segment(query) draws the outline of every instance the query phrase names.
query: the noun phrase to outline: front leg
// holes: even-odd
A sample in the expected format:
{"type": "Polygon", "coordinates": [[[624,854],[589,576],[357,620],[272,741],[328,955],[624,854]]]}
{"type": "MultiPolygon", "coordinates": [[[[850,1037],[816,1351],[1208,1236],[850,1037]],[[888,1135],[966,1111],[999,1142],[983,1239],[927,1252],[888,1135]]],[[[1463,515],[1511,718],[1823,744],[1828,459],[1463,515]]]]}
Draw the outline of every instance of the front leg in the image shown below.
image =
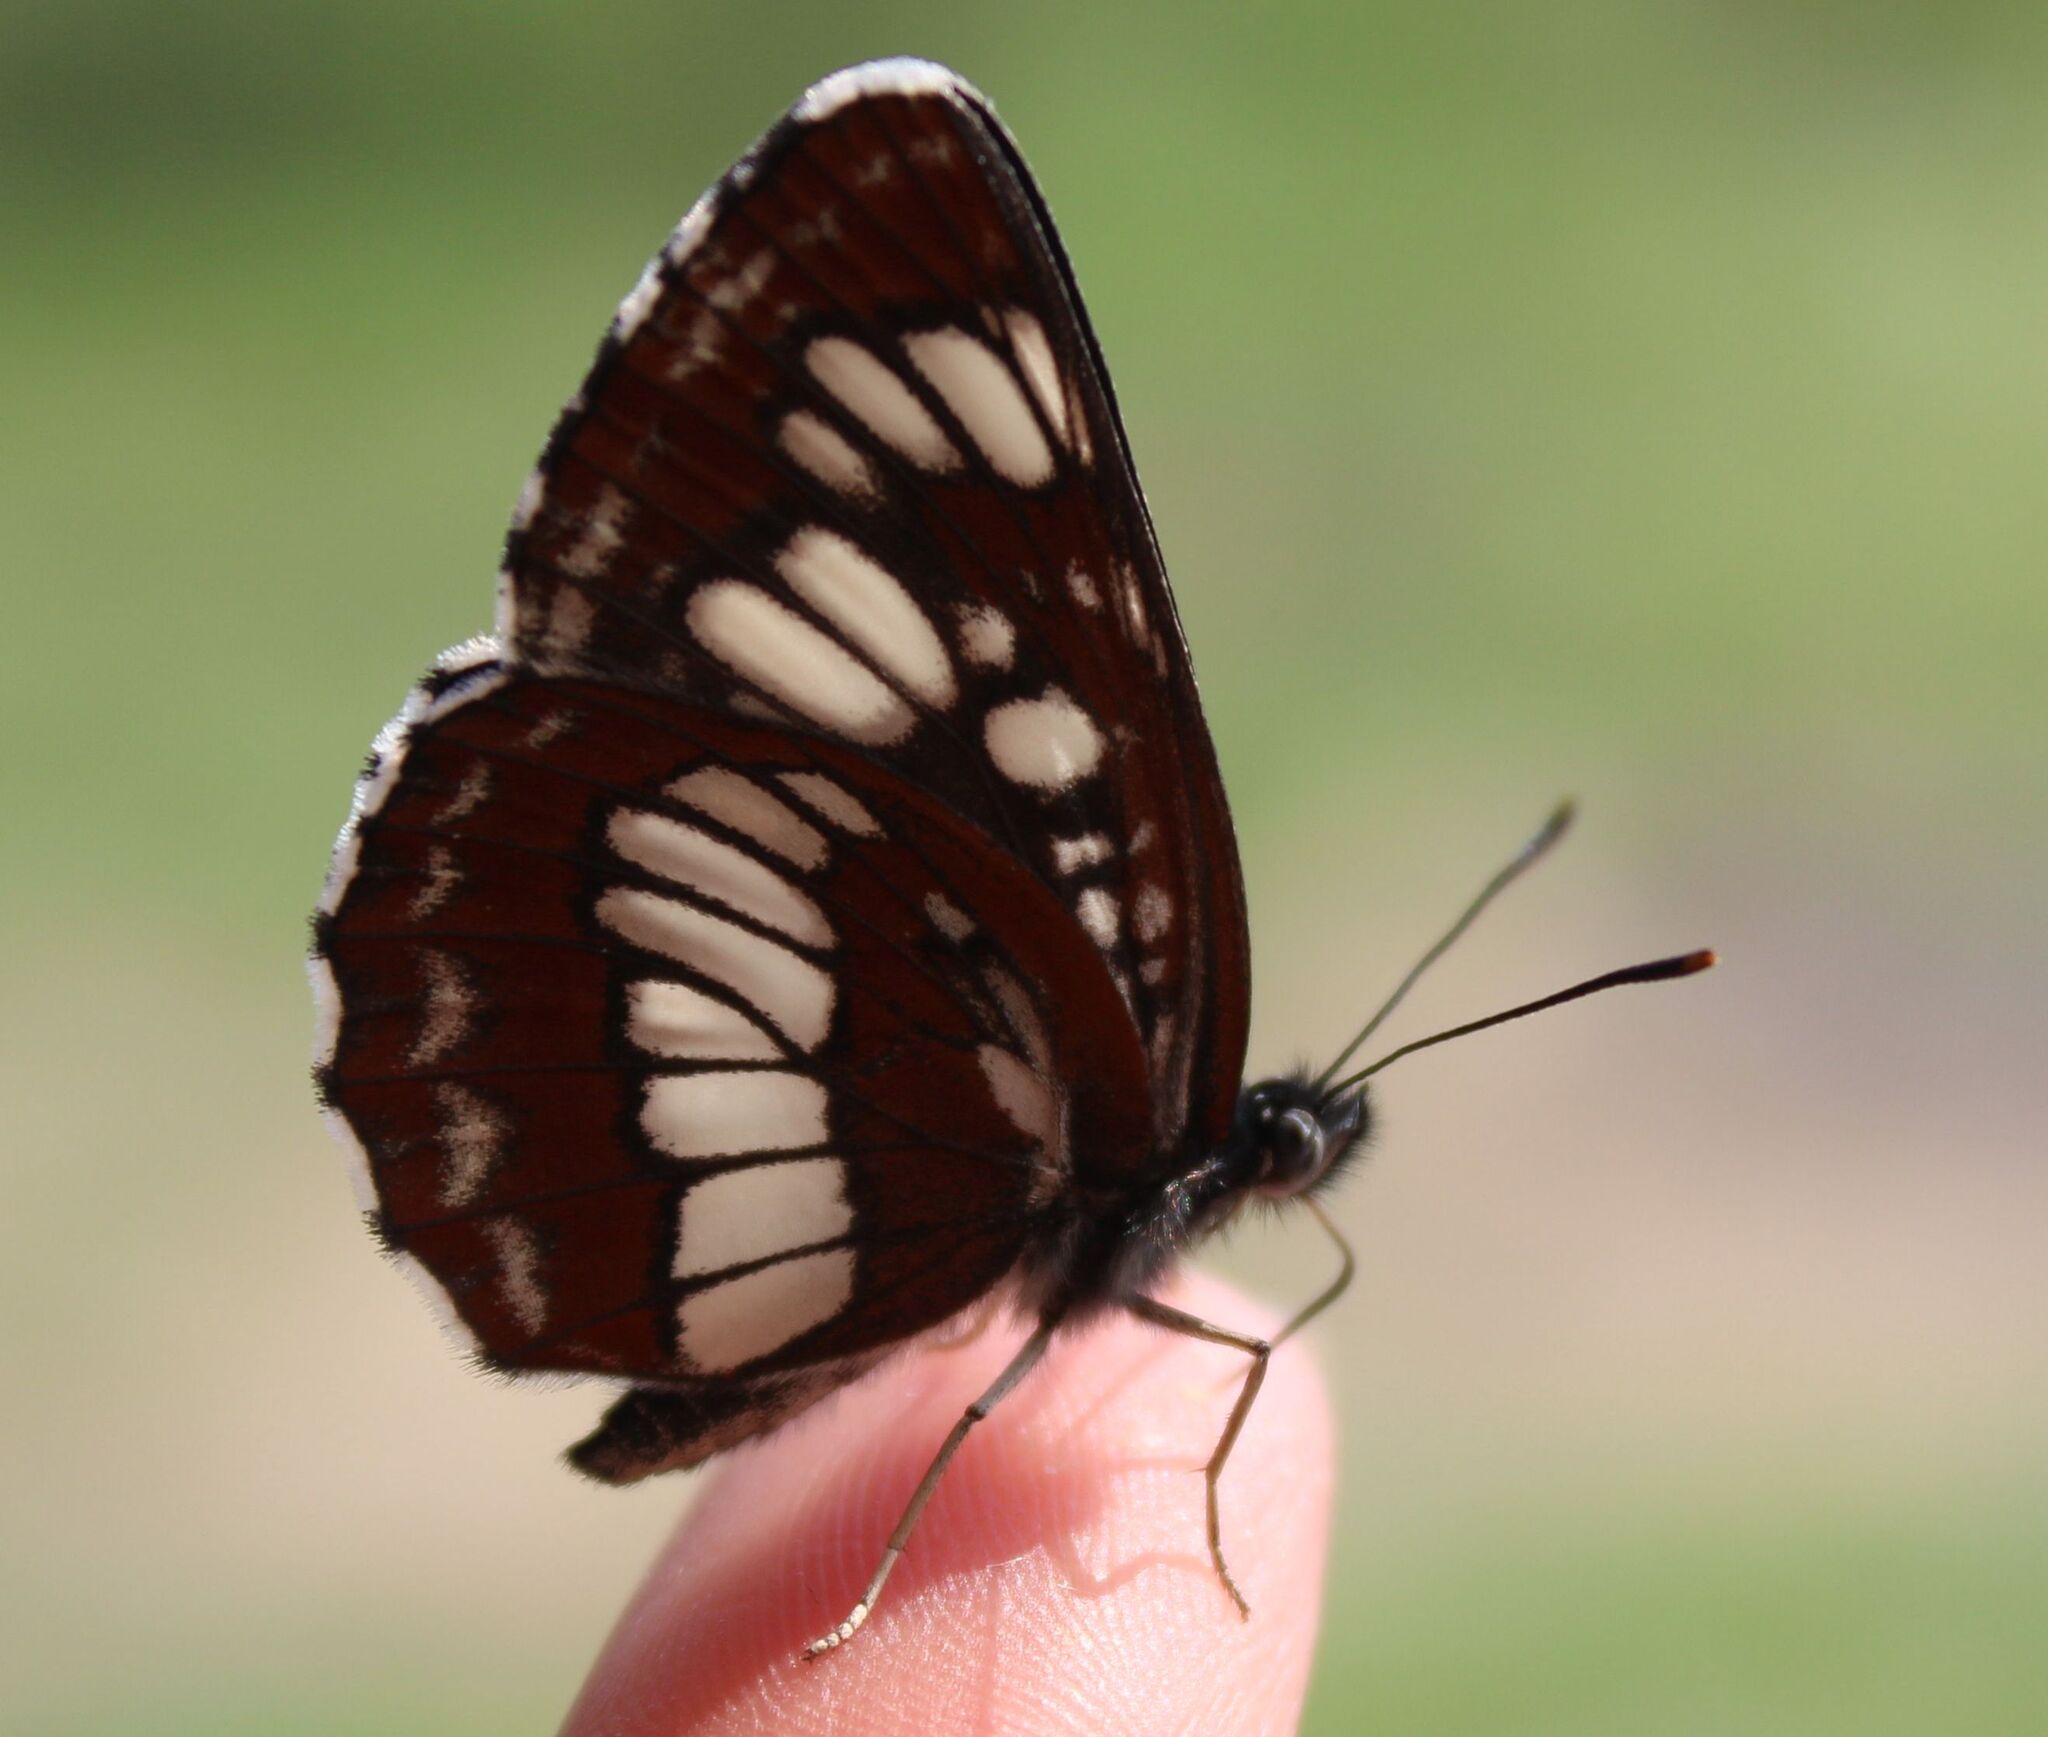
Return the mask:
{"type": "Polygon", "coordinates": [[[1217,1575],[1245,1619],[1250,1618],[1249,1606],[1227,1568],[1220,1540],[1219,1479],[1264,1379],[1273,1346],[1269,1341],[1227,1329],[1144,1296],[1131,1298],[1126,1306],[1137,1317],[1172,1331],[1210,1343],[1243,1350],[1252,1361],[1223,1433],[1206,1467],[1208,1541],[1217,1575]]]}

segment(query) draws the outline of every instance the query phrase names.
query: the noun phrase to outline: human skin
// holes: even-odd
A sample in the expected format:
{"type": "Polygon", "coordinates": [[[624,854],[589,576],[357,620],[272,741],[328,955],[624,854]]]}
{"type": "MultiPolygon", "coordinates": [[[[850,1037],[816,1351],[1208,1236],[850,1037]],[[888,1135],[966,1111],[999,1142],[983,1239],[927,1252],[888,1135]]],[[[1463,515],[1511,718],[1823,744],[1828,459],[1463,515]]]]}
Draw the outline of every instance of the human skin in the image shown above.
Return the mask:
{"type": "MultiPolygon", "coordinates": [[[[1024,1336],[1007,1323],[954,1348],[912,1352],[768,1439],[733,1452],[666,1546],[616,1626],[567,1720],[564,1737],[677,1737],[683,1733],[960,1733],[1278,1734],[1296,1729],[1315,1643],[1332,1478],[1331,1419],[1312,1357],[1298,1340],[1280,1348],[1221,1483],[1225,1553],[1252,1610],[1243,1620],[1218,1581],[1207,1554],[1202,1471],[1246,1369],[1245,1357],[1117,1314],[1058,1340],[1046,1360],[966,1441],[926,1512],[875,1613],[849,1644],[813,1662],[800,1658],[805,1643],[837,1623],[863,1587],[886,1537],[939,1441],[1024,1336]]],[[[1163,1300],[1235,1329],[1271,1333],[1274,1317],[1217,1283],[1193,1277],[1167,1289],[1163,1300]]]]}

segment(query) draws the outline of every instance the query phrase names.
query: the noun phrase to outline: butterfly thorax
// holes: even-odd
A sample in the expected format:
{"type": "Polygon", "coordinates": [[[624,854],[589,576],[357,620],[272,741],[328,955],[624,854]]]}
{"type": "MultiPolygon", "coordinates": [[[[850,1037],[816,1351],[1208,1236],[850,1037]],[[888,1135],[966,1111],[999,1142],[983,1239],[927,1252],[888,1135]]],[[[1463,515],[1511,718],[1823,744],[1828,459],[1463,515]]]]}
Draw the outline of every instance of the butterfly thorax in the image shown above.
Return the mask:
{"type": "Polygon", "coordinates": [[[1077,1214],[1068,1234],[1047,1236],[1040,1245],[1050,1258],[1038,1271],[1036,1290],[1046,1298],[1060,1297],[1080,1312],[1146,1292],[1190,1249],[1221,1228],[1254,1199],[1275,1202],[1326,1188],[1364,1149],[1371,1127],[1370,1107],[1362,1090],[1327,1099],[1304,1075],[1292,1075],[1255,1083],[1242,1090],[1229,1135],[1210,1149],[1191,1152],[1171,1167],[1168,1177],[1127,1194],[1118,1211],[1077,1214]]]}

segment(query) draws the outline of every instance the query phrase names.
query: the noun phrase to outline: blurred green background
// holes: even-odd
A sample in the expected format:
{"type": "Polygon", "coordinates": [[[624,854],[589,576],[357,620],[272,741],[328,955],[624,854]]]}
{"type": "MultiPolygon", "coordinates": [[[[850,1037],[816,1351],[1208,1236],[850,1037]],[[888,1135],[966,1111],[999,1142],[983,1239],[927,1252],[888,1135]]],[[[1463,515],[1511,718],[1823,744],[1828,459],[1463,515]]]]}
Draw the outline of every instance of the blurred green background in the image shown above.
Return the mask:
{"type": "MultiPolygon", "coordinates": [[[[1585,802],[1580,837],[1429,982],[1399,1036],[1649,953],[1716,943],[1724,971],[1453,1047],[1388,1077],[1380,1150],[1341,1205],[1366,1266],[1319,1342],[1345,1414],[1343,1504],[1310,1729],[1454,1733],[2037,1733],[2048,1726],[2048,770],[2048,509],[2048,9],[1931,0],[1309,6],[535,4],[535,0],[0,0],[0,504],[7,610],[0,638],[0,1077],[2,1081],[0,1703],[23,1732],[486,1732],[549,1729],[687,1485],[617,1499],[552,1463],[595,1401],[474,1380],[366,1239],[304,1084],[303,923],[363,748],[434,651],[488,624],[494,556],[513,494],[616,301],[687,202],[808,82],[839,63],[906,49],[950,60],[991,93],[1038,169],[1091,299],[1176,577],[1241,826],[1261,970],[1254,1065],[1324,1054],[1559,792],[1585,802]]],[[[1257,1289],[1299,1294],[1301,1225],[1242,1240],[1224,1261],[1257,1289]]]]}

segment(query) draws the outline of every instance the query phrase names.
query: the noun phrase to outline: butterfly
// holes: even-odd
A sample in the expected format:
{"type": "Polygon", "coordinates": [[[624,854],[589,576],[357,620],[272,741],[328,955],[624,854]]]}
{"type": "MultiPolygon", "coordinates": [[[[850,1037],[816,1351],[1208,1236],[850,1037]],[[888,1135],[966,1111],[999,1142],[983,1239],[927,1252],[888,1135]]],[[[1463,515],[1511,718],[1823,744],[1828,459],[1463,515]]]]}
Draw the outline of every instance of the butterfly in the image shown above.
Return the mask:
{"type": "MultiPolygon", "coordinates": [[[[699,1462],[788,1421],[907,1345],[1004,1296],[1034,1324],[1020,1351],[944,1443],[853,1611],[809,1650],[830,1651],[863,1623],[955,1447],[1067,1328],[1112,1308],[1244,1352],[1249,1368],[1207,1471],[1211,1559],[1241,1610],[1220,1544],[1215,1484],[1264,1374],[1269,1342],[1188,1316],[1150,1294],[1181,1254],[1253,1198],[1313,1200],[1363,1147],[1371,1122],[1363,1075],[1243,1082],[1251,999],[1245,894],[1225,795],[1178,617],[1102,359],[1044,200],[985,98],[941,66],[896,59],[845,70],[814,86],[687,215],[626,297],[520,496],[504,553],[494,631],[444,654],[373,745],[314,920],[320,1095],[360,1161],[370,1223],[496,1370],[610,1377],[626,1389],[569,1458],[592,1477],[621,1483],[699,1462]]],[[[1696,955],[1611,979],[1698,968],[1696,955]]],[[[1561,818],[1496,883],[1548,847],[1561,818]]]]}

